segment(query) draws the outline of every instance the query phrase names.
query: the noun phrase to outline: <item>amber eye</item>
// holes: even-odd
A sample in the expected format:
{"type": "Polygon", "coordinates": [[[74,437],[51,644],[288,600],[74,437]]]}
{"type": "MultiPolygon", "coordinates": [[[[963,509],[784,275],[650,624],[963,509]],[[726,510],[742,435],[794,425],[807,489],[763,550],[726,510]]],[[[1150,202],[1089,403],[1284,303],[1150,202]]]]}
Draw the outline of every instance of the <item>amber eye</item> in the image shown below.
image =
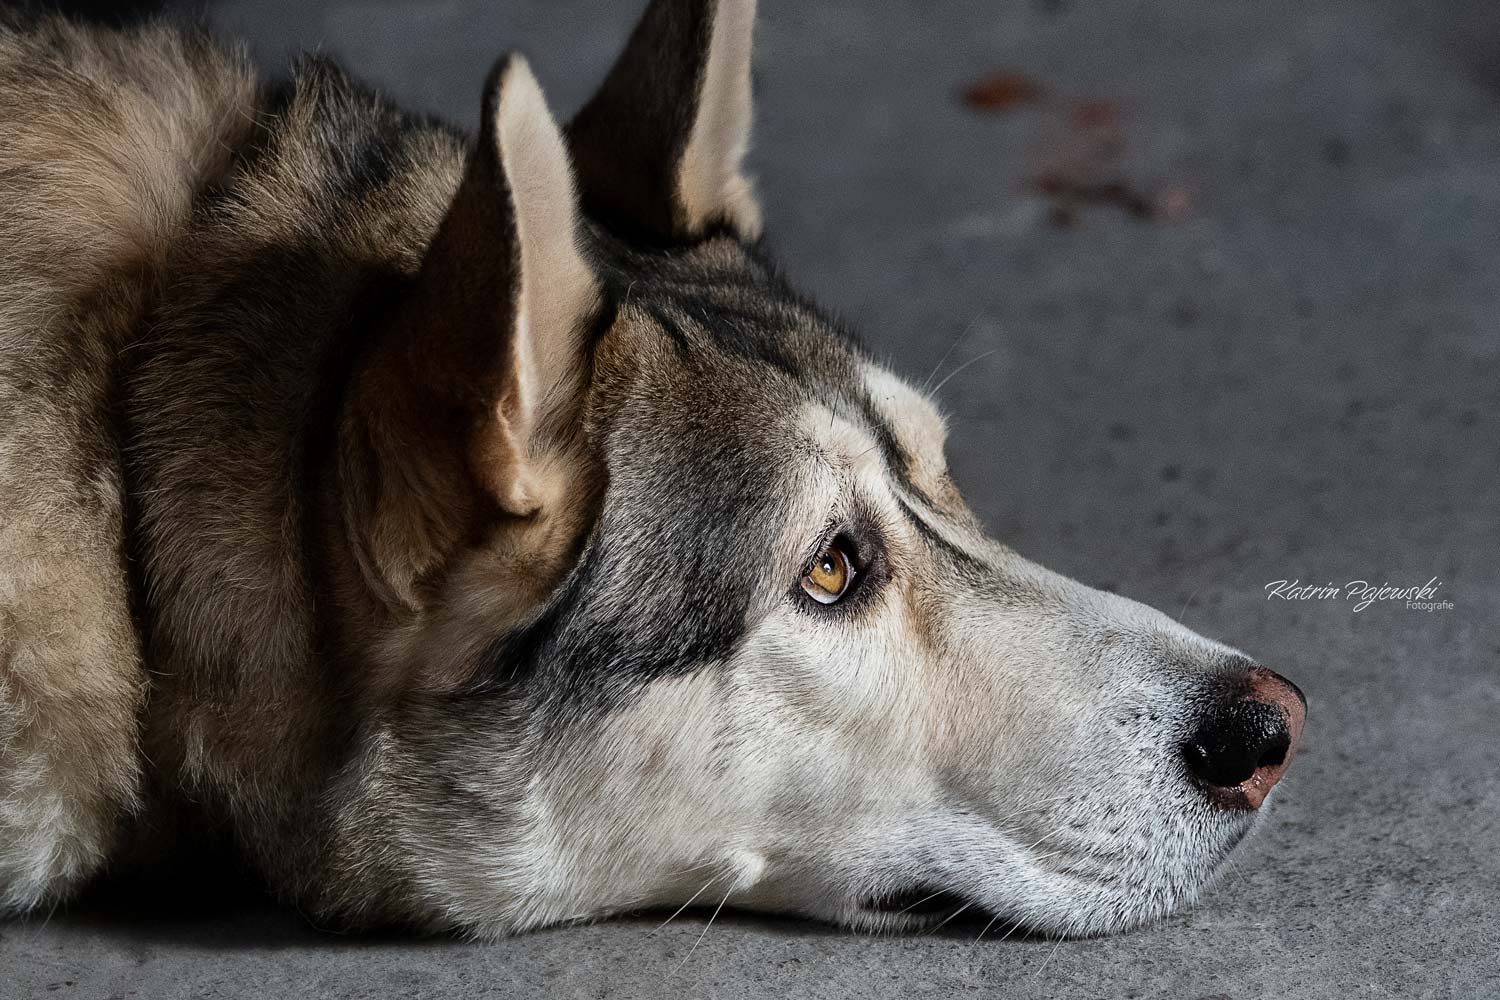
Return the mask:
{"type": "Polygon", "coordinates": [[[810,569],[801,579],[802,589],[814,600],[822,604],[833,604],[842,598],[848,591],[856,575],[852,562],[842,540],[836,539],[817,557],[810,569]]]}

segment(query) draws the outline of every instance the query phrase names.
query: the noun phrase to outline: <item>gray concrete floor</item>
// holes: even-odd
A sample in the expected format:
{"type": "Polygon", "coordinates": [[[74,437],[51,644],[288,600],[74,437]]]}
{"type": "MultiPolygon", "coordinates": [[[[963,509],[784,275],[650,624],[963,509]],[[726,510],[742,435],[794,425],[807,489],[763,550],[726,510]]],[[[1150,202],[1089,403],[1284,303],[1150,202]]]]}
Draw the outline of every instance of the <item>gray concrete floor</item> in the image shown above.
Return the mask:
{"type": "MultiPolygon", "coordinates": [[[[1311,704],[1307,746],[1256,837],[1196,907],[1148,929],[1098,941],[976,941],[977,925],[894,939],[750,917],[684,917],[659,931],[653,918],[542,932],[495,944],[325,937],[286,912],[212,890],[150,908],[95,898],[45,920],[0,927],[0,993],[69,996],[776,996],[1233,997],[1476,997],[1500,995],[1500,725],[1497,387],[1500,383],[1500,13],[1488,2],[1125,1],[910,4],[765,0],[758,58],[758,141],[753,155],[774,241],[801,284],[854,320],[897,369],[922,380],[957,340],[947,367],[971,361],[940,392],[954,419],[950,461],[978,512],[1026,556],[1182,615],[1189,626],[1242,647],[1300,682],[1311,704]],[[1452,611],[1267,601],[1268,581],[1423,583],[1436,576],[1452,611]],[[956,96],[965,83],[999,69],[1026,73],[1045,90],[1042,102],[981,115],[956,96]],[[1027,184],[1038,175],[1060,182],[1122,180],[1145,200],[1142,219],[1116,201],[1070,208],[1027,184]]],[[[560,113],[576,108],[623,39],[640,3],[224,1],[212,13],[274,68],[291,48],[322,47],[415,107],[473,122],[481,76],[502,49],[526,49],[560,113]]]]}

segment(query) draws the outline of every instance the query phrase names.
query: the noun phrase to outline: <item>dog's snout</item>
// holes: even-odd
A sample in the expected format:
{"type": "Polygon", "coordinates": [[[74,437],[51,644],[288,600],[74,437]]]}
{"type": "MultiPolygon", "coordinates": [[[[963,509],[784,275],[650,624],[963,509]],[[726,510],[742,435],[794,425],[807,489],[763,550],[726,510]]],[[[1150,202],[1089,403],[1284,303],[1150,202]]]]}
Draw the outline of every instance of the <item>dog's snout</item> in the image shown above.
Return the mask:
{"type": "Polygon", "coordinates": [[[1300,738],[1306,710],[1305,696],[1294,684],[1269,669],[1255,667],[1248,670],[1247,683],[1230,699],[1214,707],[1202,720],[1191,738],[1183,745],[1183,755],[1192,774],[1210,789],[1215,799],[1228,807],[1257,809],[1284,772],[1300,738]]]}

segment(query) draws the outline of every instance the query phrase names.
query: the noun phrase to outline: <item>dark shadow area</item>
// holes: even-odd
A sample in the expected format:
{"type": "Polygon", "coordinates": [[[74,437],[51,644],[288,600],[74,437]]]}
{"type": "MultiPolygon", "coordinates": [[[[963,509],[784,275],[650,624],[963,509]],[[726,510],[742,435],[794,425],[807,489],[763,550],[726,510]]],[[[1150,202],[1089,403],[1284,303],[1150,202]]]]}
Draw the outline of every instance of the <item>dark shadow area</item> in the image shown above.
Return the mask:
{"type": "Polygon", "coordinates": [[[165,15],[192,17],[202,15],[206,7],[205,0],[5,0],[0,7],[31,12],[57,12],[79,20],[105,25],[120,25],[133,23],[152,16],[165,15]]]}
{"type": "Polygon", "coordinates": [[[210,949],[262,948],[314,943],[325,937],[267,893],[260,881],[237,860],[218,851],[181,852],[171,860],[139,866],[127,872],[108,875],[95,881],[76,899],[20,924],[53,924],[135,945],[179,944],[210,949]]]}

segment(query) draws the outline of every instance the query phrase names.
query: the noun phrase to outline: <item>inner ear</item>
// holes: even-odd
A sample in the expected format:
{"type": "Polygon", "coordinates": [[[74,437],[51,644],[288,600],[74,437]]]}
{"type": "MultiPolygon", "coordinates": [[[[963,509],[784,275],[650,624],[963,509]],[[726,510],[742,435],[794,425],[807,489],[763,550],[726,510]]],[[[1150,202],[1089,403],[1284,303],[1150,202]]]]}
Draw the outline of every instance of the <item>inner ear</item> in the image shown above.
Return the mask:
{"type": "Polygon", "coordinates": [[[496,66],[486,87],[481,130],[452,201],[425,254],[421,268],[357,378],[344,435],[346,512],[365,579],[393,603],[419,606],[419,585],[501,518],[534,518],[567,492],[568,469],[548,428],[568,423],[580,404],[588,369],[581,337],[598,301],[598,282],[579,251],[579,217],[565,142],[524,59],[512,55],[496,66]]]}
{"type": "Polygon", "coordinates": [[[691,242],[715,226],[728,226],[747,239],[759,236],[762,212],[742,168],[752,127],[751,60],[755,0],[653,0],[600,89],[567,127],[585,211],[617,229],[655,243],[691,242]]]}

